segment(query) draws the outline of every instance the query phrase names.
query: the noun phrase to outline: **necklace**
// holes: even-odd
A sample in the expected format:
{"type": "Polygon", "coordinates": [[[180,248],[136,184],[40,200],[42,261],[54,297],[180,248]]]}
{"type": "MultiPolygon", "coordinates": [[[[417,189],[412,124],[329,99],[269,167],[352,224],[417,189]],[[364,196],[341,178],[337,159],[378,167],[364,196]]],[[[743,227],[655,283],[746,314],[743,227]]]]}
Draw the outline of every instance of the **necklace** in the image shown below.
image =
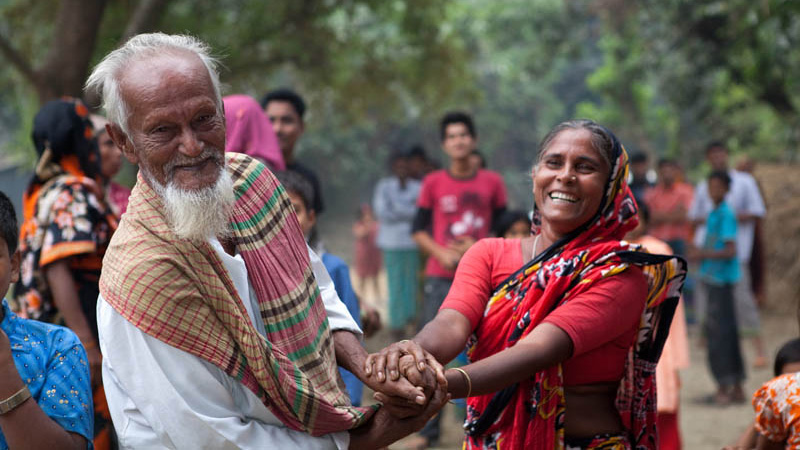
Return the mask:
{"type": "Polygon", "coordinates": [[[537,234],[534,240],[531,259],[532,260],[536,257],[539,239],[541,237],[541,233],[540,233],[538,234],[537,234]]]}

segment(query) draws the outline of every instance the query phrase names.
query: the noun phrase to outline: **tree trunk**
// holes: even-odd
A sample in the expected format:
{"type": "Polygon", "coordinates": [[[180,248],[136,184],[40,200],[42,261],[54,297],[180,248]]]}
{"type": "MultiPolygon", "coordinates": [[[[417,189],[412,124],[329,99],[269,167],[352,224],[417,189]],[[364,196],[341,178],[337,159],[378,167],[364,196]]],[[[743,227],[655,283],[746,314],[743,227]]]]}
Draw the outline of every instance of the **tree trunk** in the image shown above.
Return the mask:
{"type": "Polygon", "coordinates": [[[49,53],[41,67],[36,70],[37,76],[34,82],[40,103],[44,103],[53,98],[65,95],[81,97],[84,85],[107,0],[62,0],[57,15],[55,31],[49,53]]]}

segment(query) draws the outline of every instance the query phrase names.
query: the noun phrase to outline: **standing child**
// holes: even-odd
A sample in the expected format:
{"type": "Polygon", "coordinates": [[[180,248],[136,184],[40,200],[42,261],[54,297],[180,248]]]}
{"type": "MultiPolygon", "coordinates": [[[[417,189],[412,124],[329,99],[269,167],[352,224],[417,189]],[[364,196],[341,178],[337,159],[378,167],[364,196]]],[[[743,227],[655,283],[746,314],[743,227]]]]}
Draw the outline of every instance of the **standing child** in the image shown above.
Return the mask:
{"type": "Polygon", "coordinates": [[[378,276],[381,268],[381,251],[378,247],[376,241],[378,233],[378,223],[375,219],[371,206],[363,203],[359,208],[357,214],[357,219],[352,228],[353,235],[355,239],[355,270],[358,277],[359,286],[358,291],[364,297],[368,296],[367,292],[374,298],[379,296],[378,276]]]}
{"type": "Polygon", "coordinates": [[[743,359],[740,346],[734,299],[734,287],[740,278],[739,265],[736,258],[737,223],[735,214],[723,199],[730,188],[730,177],[726,171],[713,171],[708,178],[708,191],[714,205],[706,220],[706,235],[703,247],[699,249],[693,249],[691,256],[701,260],[699,275],[707,293],[708,303],[704,326],[706,336],[709,366],[718,386],[717,392],[709,399],[711,403],[722,406],[734,402],[741,402],[745,401],[742,384],[745,378],[743,359]]]}
{"type": "MultiPolygon", "coordinates": [[[[66,328],[18,317],[9,308],[4,298],[0,307],[0,449],[15,448],[38,449],[86,449],[93,435],[93,415],[89,368],[84,348],[74,333],[66,328]]],[[[15,212],[12,203],[4,193],[0,192],[0,292],[5,295],[11,282],[16,282],[19,277],[20,254],[17,249],[18,231],[15,212]]]]}

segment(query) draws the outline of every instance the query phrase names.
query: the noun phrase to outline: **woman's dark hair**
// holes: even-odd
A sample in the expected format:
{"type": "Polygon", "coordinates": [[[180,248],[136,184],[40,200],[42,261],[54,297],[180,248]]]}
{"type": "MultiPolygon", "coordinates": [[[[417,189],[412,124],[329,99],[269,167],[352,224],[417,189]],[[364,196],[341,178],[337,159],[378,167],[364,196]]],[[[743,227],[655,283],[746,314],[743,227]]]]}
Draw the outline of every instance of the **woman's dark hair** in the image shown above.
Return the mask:
{"type": "Polygon", "coordinates": [[[777,376],[781,374],[785,365],[792,363],[800,362],[800,338],[795,338],[785,343],[779,350],[776,356],[774,364],[774,375],[777,376]]]}
{"type": "Polygon", "coordinates": [[[9,256],[13,255],[17,248],[19,231],[17,221],[15,210],[13,204],[6,194],[0,191],[0,236],[4,239],[8,249],[9,256]]]}
{"type": "Polygon", "coordinates": [[[531,225],[531,221],[527,212],[519,210],[511,210],[503,212],[493,225],[493,232],[496,237],[503,237],[514,224],[520,221],[525,221],[530,229],[531,225]]]}
{"type": "Polygon", "coordinates": [[[554,127],[541,141],[537,158],[538,162],[557,135],[566,130],[576,130],[583,129],[589,131],[591,135],[592,146],[603,158],[607,163],[610,170],[612,169],[612,164],[615,138],[606,128],[593,121],[586,119],[577,119],[563,122],[554,127]]]}
{"type": "Polygon", "coordinates": [[[477,136],[473,120],[469,114],[457,111],[455,112],[449,112],[445,114],[440,123],[440,137],[443,142],[446,136],[446,130],[449,125],[459,123],[464,124],[472,138],[476,138],[477,136]]]}

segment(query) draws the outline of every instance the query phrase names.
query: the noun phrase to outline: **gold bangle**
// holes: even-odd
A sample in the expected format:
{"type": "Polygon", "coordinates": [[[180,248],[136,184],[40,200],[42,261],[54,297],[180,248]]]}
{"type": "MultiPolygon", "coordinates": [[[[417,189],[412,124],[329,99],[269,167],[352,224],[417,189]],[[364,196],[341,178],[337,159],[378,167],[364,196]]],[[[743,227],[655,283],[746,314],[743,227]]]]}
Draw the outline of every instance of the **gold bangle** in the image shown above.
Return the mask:
{"type": "Polygon", "coordinates": [[[14,394],[8,398],[0,402],[0,415],[6,414],[22,404],[30,398],[31,398],[31,394],[26,384],[21,389],[14,394]]]}
{"type": "Polygon", "coordinates": [[[403,340],[398,341],[398,344],[407,343],[405,342],[409,342],[411,341],[407,339],[403,339],[403,340]]]}
{"type": "Polygon", "coordinates": [[[471,380],[469,376],[463,369],[459,368],[454,368],[454,370],[458,371],[462,374],[466,381],[468,387],[467,394],[464,398],[469,398],[471,394],[472,389],[472,385],[471,380]]]}

